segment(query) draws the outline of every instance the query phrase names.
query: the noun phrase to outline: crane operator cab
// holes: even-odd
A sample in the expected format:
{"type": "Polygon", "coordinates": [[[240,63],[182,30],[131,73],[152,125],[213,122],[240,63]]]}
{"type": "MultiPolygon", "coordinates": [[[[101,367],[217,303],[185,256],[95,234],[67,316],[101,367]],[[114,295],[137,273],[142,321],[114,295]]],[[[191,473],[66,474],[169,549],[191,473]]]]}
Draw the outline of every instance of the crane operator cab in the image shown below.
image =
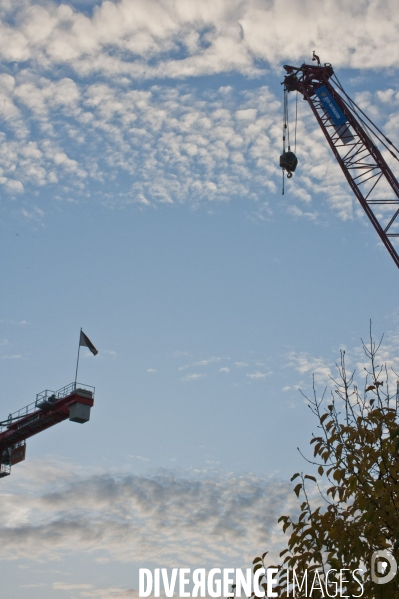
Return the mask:
{"type": "Polygon", "coordinates": [[[10,475],[11,471],[11,466],[16,464],[25,460],[26,452],[26,445],[25,441],[23,441],[11,446],[1,452],[0,457],[0,478],[10,475]]]}
{"type": "Polygon", "coordinates": [[[280,157],[280,166],[283,170],[287,171],[287,178],[291,178],[298,164],[298,160],[295,154],[291,151],[286,151],[288,152],[283,151],[283,153],[280,157]]]}

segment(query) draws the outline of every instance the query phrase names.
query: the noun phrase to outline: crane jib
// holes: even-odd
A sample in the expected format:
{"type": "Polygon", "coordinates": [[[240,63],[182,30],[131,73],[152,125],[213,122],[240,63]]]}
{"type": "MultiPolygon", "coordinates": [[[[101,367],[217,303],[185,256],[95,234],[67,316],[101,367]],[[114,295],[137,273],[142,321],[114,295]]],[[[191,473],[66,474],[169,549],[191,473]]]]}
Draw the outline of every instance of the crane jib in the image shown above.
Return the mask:
{"type": "Polygon", "coordinates": [[[76,381],[56,391],[45,390],[35,396],[37,400],[10,415],[8,419],[0,423],[0,479],[11,474],[11,467],[25,459],[26,443],[27,439],[69,418],[70,421],[82,424],[89,421],[91,408],[94,404],[94,387],[80,384],[76,381]]]}
{"type": "Polygon", "coordinates": [[[323,105],[330,118],[335,126],[340,126],[345,124],[348,120],[338,105],[325,85],[324,85],[314,90],[317,96],[323,105]]]}
{"type": "Polygon", "coordinates": [[[378,146],[377,141],[395,158],[399,159],[387,145],[394,145],[348,96],[337,79],[333,81],[348,100],[344,100],[328,81],[335,74],[330,63],[322,65],[315,56],[318,65],[303,64],[299,67],[283,65],[287,74],[284,79],[284,93],[298,91],[308,103],[346,179],[360,204],[398,268],[399,264],[399,183],[378,146]],[[387,183],[391,191],[387,192],[387,183]]]}

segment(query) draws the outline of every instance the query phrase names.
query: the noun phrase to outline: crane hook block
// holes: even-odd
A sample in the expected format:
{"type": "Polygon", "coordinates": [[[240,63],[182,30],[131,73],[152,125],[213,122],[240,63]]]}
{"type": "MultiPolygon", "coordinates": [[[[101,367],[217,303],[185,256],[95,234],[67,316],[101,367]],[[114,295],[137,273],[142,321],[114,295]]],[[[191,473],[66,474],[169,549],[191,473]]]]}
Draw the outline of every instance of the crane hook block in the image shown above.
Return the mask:
{"type": "Polygon", "coordinates": [[[296,169],[298,162],[298,160],[296,156],[292,151],[287,151],[289,152],[283,152],[283,153],[280,157],[280,167],[287,171],[287,177],[290,178],[292,177],[292,174],[296,169]]]}

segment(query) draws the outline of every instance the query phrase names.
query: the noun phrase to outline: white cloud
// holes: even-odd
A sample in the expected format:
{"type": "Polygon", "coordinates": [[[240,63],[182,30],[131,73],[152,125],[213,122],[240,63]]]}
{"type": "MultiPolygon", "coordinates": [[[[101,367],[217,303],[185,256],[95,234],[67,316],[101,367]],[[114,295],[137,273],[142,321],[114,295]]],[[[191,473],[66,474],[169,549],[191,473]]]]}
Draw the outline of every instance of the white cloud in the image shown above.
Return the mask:
{"type": "Polygon", "coordinates": [[[246,376],[252,380],[259,380],[263,379],[272,374],[272,372],[264,373],[257,371],[253,373],[247,373],[246,376]]]}
{"type": "Polygon", "coordinates": [[[288,356],[289,362],[286,366],[292,367],[299,373],[302,375],[314,375],[316,383],[327,385],[331,380],[332,371],[330,367],[324,358],[316,358],[305,352],[290,352],[288,356]]]}
{"type": "MultiPolygon", "coordinates": [[[[273,145],[276,141],[272,126],[280,105],[266,87],[260,87],[255,94],[244,93],[226,100],[224,90],[196,92],[183,85],[176,87],[154,85],[148,90],[127,90],[111,82],[75,85],[62,80],[56,83],[42,77],[39,81],[25,82],[27,75],[23,72],[12,89],[7,92],[18,105],[27,127],[22,140],[10,131],[4,133],[0,153],[0,182],[14,192],[37,186],[64,185],[63,196],[83,199],[86,194],[94,194],[98,181],[112,187],[112,194],[103,189],[100,198],[108,206],[130,204],[148,205],[190,201],[194,206],[204,201],[225,201],[237,196],[256,201],[258,188],[276,188],[269,178],[278,168],[272,156],[257,151],[259,144],[273,145]],[[254,122],[235,117],[239,105],[254,117],[254,122]],[[250,107],[261,102],[261,108],[250,107]],[[114,179],[122,182],[115,187],[114,179]],[[127,175],[126,179],[119,177],[120,173],[127,175]]],[[[270,212],[267,203],[263,202],[259,212],[270,212]]],[[[24,209],[27,217],[33,212],[24,209]]]]}
{"type": "Polygon", "coordinates": [[[206,374],[202,373],[203,374],[197,373],[191,373],[189,374],[188,374],[184,377],[181,380],[185,382],[198,380],[206,377],[206,374]]]}
{"type": "Polygon", "coordinates": [[[141,461],[145,461],[147,462],[151,460],[148,458],[143,457],[138,455],[131,455],[128,457],[137,459],[141,461]]]}
{"type": "Polygon", "coordinates": [[[231,370],[227,367],[222,367],[220,370],[220,372],[227,373],[231,372],[229,371],[231,370]]]}
{"type": "Polygon", "coordinates": [[[33,62],[43,68],[66,65],[81,76],[99,73],[108,77],[183,77],[226,72],[233,70],[252,75],[259,71],[258,61],[267,61],[275,65],[282,62],[301,61],[316,48],[323,61],[356,68],[376,68],[397,66],[399,17],[393,0],[365,0],[359,5],[325,0],[321,3],[314,0],[300,0],[290,5],[288,10],[285,0],[271,0],[267,3],[256,0],[200,0],[195,3],[188,3],[184,0],[133,0],[109,1],[95,7],[91,14],[84,14],[72,6],[48,2],[42,6],[31,0],[3,5],[3,22],[1,28],[2,45],[0,54],[4,62],[33,62]]]}
{"type": "MultiPolygon", "coordinates": [[[[0,73],[0,113],[4,127],[0,134],[0,187],[22,204],[18,213],[30,221],[40,217],[31,204],[32,191],[47,187],[56,199],[72,202],[96,201],[111,208],[136,205],[141,210],[161,204],[188,203],[195,208],[204,203],[240,198],[249,204],[248,217],[260,221],[268,220],[280,208],[293,217],[321,222],[325,206],[312,207],[313,196],[320,193],[339,219],[349,220],[362,215],[306,103],[299,103],[297,139],[298,169],[286,188],[286,197],[277,203],[264,198],[280,191],[281,173],[277,163],[281,140],[281,104],[267,86],[253,86],[242,92],[229,85],[199,91],[194,77],[231,72],[274,79],[281,63],[309,60],[313,49],[336,66],[371,68],[396,65],[399,16],[392,0],[363,0],[361,8],[331,1],[301,0],[286,9],[286,0],[218,0],[189,3],[185,0],[109,0],[81,13],[79,5],[17,0],[12,3],[2,3],[0,32],[3,42],[0,52],[6,72],[0,73]],[[365,35],[374,51],[366,51],[365,35]],[[173,86],[164,79],[178,78],[173,86]]],[[[370,115],[382,120],[388,117],[387,130],[399,139],[399,102],[393,88],[373,92],[360,90],[357,99],[370,115]]]]}
{"type": "Polygon", "coordinates": [[[88,590],[93,588],[93,585],[89,584],[71,584],[60,582],[55,582],[51,587],[55,590],[88,590]]]}
{"type": "Polygon", "coordinates": [[[222,359],[219,357],[212,356],[212,357],[195,362],[191,365],[196,366],[207,366],[210,364],[218,362],[222,359]]]}
{"type": "Polygon", "coordinates": [[[292,205],[287,207],[287,213],[297,218],[298,217],[303,217],[308,219],[314,221],[317,219],[317,213],[313,213],[304,211],[298,207],[294,205],[292,205]]]}
{"type": "MultiPolygon", "coordinates": [[[[399,374],[399,334],[397,330],[391,330],[385,335],[378,352],[378,361],[379,367],[386,366],[393,381],[396,385],[396,379],[399,374]],[[392,375],[392,370],[396,373],[392,375]]],[[[351,354],[353,355],[352,360],[356,367],[357,375],[363,380],[367,375],[366,370],[370,371],[370,364],[365,355],[362,347],[356,347],[353,352],[346,352],[346,358],[349,362],[351,354]]],[[[370,339],[365,337],[364,341],[366,346],[370,346],[370,339]]],[[[374,336],[374,343],[379,343],[381,339],[378,337],[374,336]]]]}
{"type": "Polygon", "coordinates": [[[23,209],[20,212],[23,217],[28,220],[34,221],[38,221],[42,220],[44,216],[44,212],[43,210],[39,208],[34,206],[32,210],[30,211],[23,209]]]}
{"type": "Polygon", "coordinates": [[[1,319],[0,322],[0,324],[13,325],[18,325],[23,326],[28,325],[33,326],[32,323],[29,322],[25,320],[18,321],[14,321],[6,319],[1,319]]]}
{"type": "MultiPolygon", "coordinates": [[[[117,477],[108,474],[83,476],[78,469],[52,465],[51,472],[47,472],[47,464],[36,464],[30,461],[29,468],[31,479],[27,479],[21,466],[13,491],[0,496],[0,532],[2,540],[0,552],[1,559],[52,559],[81,551],[89,552],[94,556],[124,562],[139,562],[142,568],[147,561],[161,563],[165,566],[183,565],[232,564],[243,565],[257,553],[265,548],[275,553],[283,538],[276,518],[290,510],[295,503],[290,484],[248,475],[226,477],[221,475],[193,477],[164,471],[146,476],[128,475],[117,477]]],[[[71,584],[78,590],[74,580],[56,583],[59,590],[71,584]]]]}
{"type": "Polygon", "coordinates": [[[139,592],[133,589],[129,590],[117,588],[105,588],[101,589],[93,589],[88,591],[84,591],[80,593],[81,598],[100,599],[137,599],[139,596],[139,592]]]}
{"type": "Polygon", "coordinates": [[[221,361],[221,358],[219,357],[212,356],[212,357],[192,362],[186,365],[182,366],[178,368],[179,371],[183,371],[187,369],[187,368],[200,366],[201,367],[206,367],[210,365],[211,364],[216,363],[221,361]]]}

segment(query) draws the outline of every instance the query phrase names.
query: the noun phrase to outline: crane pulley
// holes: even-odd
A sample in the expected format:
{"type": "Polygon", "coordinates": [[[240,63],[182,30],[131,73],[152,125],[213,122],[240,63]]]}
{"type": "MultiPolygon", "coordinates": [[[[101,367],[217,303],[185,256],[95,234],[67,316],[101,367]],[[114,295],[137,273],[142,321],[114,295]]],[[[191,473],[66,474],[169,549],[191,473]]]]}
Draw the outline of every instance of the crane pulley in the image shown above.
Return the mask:
{"type": "MultiPolygon", "coordinates": [[[[399,153],[396,147],[383,133],[348,96],[335,75],[330,63],[321,64],[318,56],[313,53],[313,60],[317,61],[317,65],[303,64],[299,67],[284,65],[286,73],[283,84],[285,97],[289,92],[298,91],[308,103],[316,118],[339,165],[356,197],[395,263],[399,269],[399,255],[393,243],[399,236],[399,183],[376,144],[378,141],[395,158],[399,160],[394,150],[399,153]]],[[[285,151],[285,140],[283,140],[283,153],[280,159],[280,166],[287,171],[287,176],[291,177],[297,165],[296,155],[285,151]]],[[[286,122],[287,103],[285,99],[284,108],[286,122]]]]}
{"type": "MultiPolygon", "coordinates": [[[[287,178],[291,178],[297,166],[298,162],[296,155],[291,149],[290,142],[290,136],[288,112],[288,90],[284,88],[284,107],[283,130],[283,152],[280,158],[280,166],[283,171],[283,181],[282,192],[284,195],[284,172],[287,171],[287,178]],[[286,142],[287,144],[287,150],[286,147],[286,142]]],[[[297,117],[295,123],[295,152],[296,150],[296,131],[297,117]]],[[[296,111],[296,118],[297,116],[297,109],[296,111]]]]}

